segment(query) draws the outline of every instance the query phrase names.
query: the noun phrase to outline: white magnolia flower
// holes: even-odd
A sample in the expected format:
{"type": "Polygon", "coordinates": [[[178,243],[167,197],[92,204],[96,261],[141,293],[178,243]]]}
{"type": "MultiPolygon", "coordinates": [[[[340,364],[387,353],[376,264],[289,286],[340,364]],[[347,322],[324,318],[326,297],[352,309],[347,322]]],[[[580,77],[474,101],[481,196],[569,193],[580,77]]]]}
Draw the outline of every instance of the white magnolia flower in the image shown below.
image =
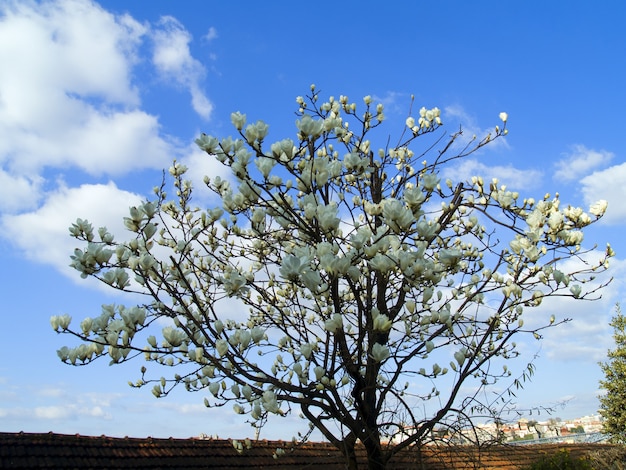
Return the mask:
{"type": "Polygon", "coordinates": [[[589,210],[589,212],[597,217],[601,217],[605,212],[608,206],[608,202],[605,200],[600,200],[593,204],[592,204],[589,210]]]}
{"type": "Polygon", "coordinates": [[[335,313],[331,319],[325,321],[325,330],[331,333],[334,333],[341,329],[343,325],[342,315],[335,313]]]}
{"type": "Polygon", "coordinates": [[[427,173],[422,175],[421,182],[423,186],[426,190],[432,190],[436,188],[440,180],[437,174],[435,173],[427,173]]]}
{"type": "Polygon", "coordinates": [[[295,256],[296,255],[289,255],[283,258],[281,267],[280,267],[279,271],[282,277],[286,279],[297,279],[304,271],[309,269],[310,261],[308,258],[295,256]]]}
{"type": "Polygon", "coordinates": [[[317,206],[316,211],[317,218],[320,225],[322,229],[326,231],[335,229],[339,226],[340,220],[337,216],[337,212],[338,208],[336,203],[333,202],[327,205],[321,205],[317,206]]]}
{"type": "Polygon", "coordinates": [[[184,332],[175,328],[169,327],[165,327],[162,331],[163,337],[171,346],[176,347],[182,344],[185,338],[184,332]]]}
{"type": "Polygon", "coordinates": [[[526,218],[526,222],[531,230],[538,228],[543,226],[545,220],[544,216],[539,208],[534,209],[526,218]]]}
{"type": "Polygon", "coordinates": [[[553,277],[557,284],[557,286],[561,283],[563,283],[566,287],[569,283],[569,276],[566,275],[562,272],[558,270],[554,270],[553,273],[553,277]]]}
{"type": "Polygon", "coordinates": [[[260,419],[262,416],[262,412],[260,404],[258,400],[254,402],[254,404],[251,411],[251,417],[256,420],[260,419]]]}
{"type": "Polygon", "coordinates": [[[323,285],[320,273],[317,271],[313,271],[307,268],[301,275],[301,279],[303,283],[309,290],[313,292],[317,292],[324,289],[324,285],[323,285]]]}
{"type": "Polygon", "coordinates": [[[579,245],[583,242],[584,235],[582,231],[574,230],[562,230],[557,235],[564,241],[566,245],[571,246],[579,245]]]}
{"type": "Polygon", "coordinates": [[[464,347],[463,349],[458,351],[454,353],[454,357],[459,365],[460,366],[462,366],[466,358],[466,351],[464,347]]]}
{"type": "Polygon", "coordinates": [[[206,152],[210,154],[214,153],[218,147],[219,142],[217,138],[208,135],[203,133],[199,138],[195,140],[196,145],[206,152]]]}
{"type": "Polygon", "coordinates": [[[220,339],[216,341],[216,349],[219,356],[221,357],[227,353],[228,349],[228,343],[225,339],[220,339]]]}
{"type": "Polygon", "coordinates": [[[438,259],[444,266],[449,267],[454,267],[460,260],[462,256],[462,252],[456,249],[441,249],[438,254],[438,259]]]}
{"type": "Polygon", "coordinates": [[[280,159],[283,162],[287,162],[293,158],[294,148],[294,144],[293,140],[289,139],[283,139],[282,141],[276,142],[272,144],[270,148],[273,156],[280,159]]]}
{"type": "Polygon", "coordinates": [[[304,358],[308,360],[311,356],[313,350],[313,346],[309,343],[305,343],[300,346],[300,351],[304,358]]]}
{"type": "Polygon", "coordinates": [[[279,413],[280,411],[279,405],[277,401],[276,397],[273,391],[268,390],[263,393],[262,400],[263,407],[269,412],[274,413],[279,413]]]}
{"type": "Polygon", "coordinates": [[[507,122],[508,118],[508,114],[506,112],[502,112],[499,114],[499,118],[505,123],[507,122]]]}
{"type": "Polygon", "coordinates": [[[57,330],[59,329],[66,330],[69,326],[71,322],[71,316],[70,316],[66,314],[59,316],[55,316],[51,318],[51,323],[54,329],[57,330]]]}
{"type": "Polygon", "coordinates": [[[406,203],[411,207],[419,207],[425,200],[425,195],[420,188],[414,186],[410,188],[406,189],[403,196],[406,203]]]}
{"type": "Polygon", "coordinates": [[[427,221],[423,219],[417,223],[416,227],[418,235],[422,238],[427,240],[431,239],[435,235],[436,235],[440,228],[440,225],[437,223],[427,221]]]}
{"type": "Polygon", "coordinates": [[[385,315],[378,314],[374,316],[373,323],[373,327],[374,331],[378,331],[385,332],[390,330],[392,326],[392,321],[385,315]]]}
{"type": "Polygon", "coordinates": [[[390,353],[388,347],[380,344],[376,342],[372,347],[372,352],[371,350],[372,358],[377,362],[382,362],[390,356],[390,353]]]}
{"type": "Polygon", "coordinates": [[[322,132],[324,123],[323,120],[314,120],[310,115],[303,115],[301,120],[296,120],[296,125],[303,137],[311,137],[315,138],[319,136],[322,132]]]}
{"type": "Polygon", "coordinates": [[[276,162],[274,159],[266,157],[260,157],[255,160],[255,164],[264,177],[264,178],[268,178],[269,175],[276,162]]]}
{"type": "Polygon", "coordinates": [[[563,215],[561,212],[555,211],[556,212],[552,212],[548,218],[548,224],[551,229],[556,230],[560,228],[563,223],[564,217],[563,219],[563,215]]]}
{"type": "Polygon", "coordinates": [[[265,337],[265,333],[264,330],[257,326],[256,326],[254,327],[253,327],[250,333],[251,333],[251,338],[254,343],[258,344],[265,337]]]}
{"type": "Polygon", "coordinates": [[[246,122],[246,114],[243,114],[239,112],[233,112],[235,113],[231,113],[231,121],[237,130],[241,131],[243,128],[246,122]]]}
{"type": "Polygon", "coordinates": [[[414,219],[412,211],[405,207],[402,202],[396,199],[385,199],[383,203],[383,209],[382,213],[388,225],[397,233],[398,233],[406,229],[413,223],[414,219]]]}

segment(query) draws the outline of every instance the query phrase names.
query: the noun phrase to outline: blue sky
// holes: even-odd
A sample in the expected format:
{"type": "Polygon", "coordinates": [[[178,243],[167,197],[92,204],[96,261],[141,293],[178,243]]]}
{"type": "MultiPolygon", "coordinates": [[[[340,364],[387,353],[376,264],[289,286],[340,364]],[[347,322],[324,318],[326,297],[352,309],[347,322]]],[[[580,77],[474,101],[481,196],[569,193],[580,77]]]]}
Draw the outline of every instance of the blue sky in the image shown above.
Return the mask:
{"type": "MultiPolygon", "coordinates": [[[[159,1],[144,2],[67,0],[35,2],[0,0],[0,256],[3,338],[0,342],[0,431],[53,432],[119,436],[190,437],[202,433],[224,437],[251,437],[254,431],[228,409],[206,410],[200,394],[178,393],[157,401],[147,389],[131,389],[126,382],[138,379],[140,363],[109,367],[104,361],[77,369],[60,363],[54,352],[70,339],[53,333],[48,317],[66,312],[76,318],[98,314],[101,304],[125,301],[81,277],[67,266],[75,245],[66,229],[78,216],[119,231],[128,206],[148,197],[173,157],[185,162],[197,176],[221,171],[192,145],[200,131],[221,136],[232,134],[229,113],[238,110],[270,124],[270,136],[277,140],[294,135],[295,96],[306,94],[314,82],[325,96],[346,94],[356,101],[367,94],[384,103],[394,133],[402,127],[413,93],[416,106],[439,107],[451,132],[461,124],[470,133],[480,134],[495,124],[501,110],[509,113],[509,136],[458,167],[459,178],[475,173],[498,178],[510,187],[535,198],[559,191],[563,202],[586,207],[599,198],[610,201],[606,217],[587,234],[586,248],[610,242],[617,252],[610,271],[614,279],[599,302],[553,303],[548,306],[558,318],[571,317],[574,321],[548,332],[542,344],[530,343],[524,348],[526,362],[538,353],[536,376],[516,398],[520,408],[570,401],[554,415],[564,418],[596,413],[600,362],[612,344],[609,322],[615,302],[624,300],[626,242],[622,234],[626,217],[626,156],[624,108],[626,101],[626,33],[623,28],[626,6],[620,1],[544,1],[478,2],[446,1],[247,2],[159,1]]],[[[287,439],[304,424],[296,418],[271,422],[261,437],[287,439]]]]}

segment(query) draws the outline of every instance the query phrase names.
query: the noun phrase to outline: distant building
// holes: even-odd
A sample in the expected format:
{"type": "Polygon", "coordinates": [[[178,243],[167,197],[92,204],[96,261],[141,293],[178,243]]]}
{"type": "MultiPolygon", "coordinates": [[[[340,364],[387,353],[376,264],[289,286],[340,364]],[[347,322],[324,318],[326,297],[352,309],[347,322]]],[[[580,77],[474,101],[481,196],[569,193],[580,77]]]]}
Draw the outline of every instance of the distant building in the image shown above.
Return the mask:
{"type": "MultiPolygon", "coordinates": [[[[602,419],[600,415],[590,415],[569,420],[564,420],[552,418],[544,421],[538,421],[521,418],[516,422],[508,423],[502,422],[498,423],[490,422],[476,425],[475,427],[453,431],[447,428],[435,429],[432,434],[432,443],[443,441],[457,445],[473,445],[489,443],[501,443],[521,441],[529,441],[537,439],[562,438],[562,442],[573,442],[576,435],[602,432],[602,419]]],[[[411,429],[407,428],[404,435],[410,435],[411,429]]]]}

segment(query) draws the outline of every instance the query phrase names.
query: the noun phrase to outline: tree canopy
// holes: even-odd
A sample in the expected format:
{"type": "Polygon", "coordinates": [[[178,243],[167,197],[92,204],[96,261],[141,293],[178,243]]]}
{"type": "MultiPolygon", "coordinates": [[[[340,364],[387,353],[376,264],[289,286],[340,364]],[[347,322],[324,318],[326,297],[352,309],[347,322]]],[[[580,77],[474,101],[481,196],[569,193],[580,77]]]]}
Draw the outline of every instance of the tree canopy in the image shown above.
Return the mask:
{"type": "Polygon", "coordinates": [[[435,425],[439,430],[479,413],[494,414],[493,404],[479,399],[481,391],[504,379],[519,386],[522,375],[512,376],[506,361],[519,355],[515,337],[526,334],[540,338],[542,330],[561,323],[548,315],[538,325],[524,326],[525,311],[553,296],[592,299],[601,286],[587,282],[609,266],[610,246],[595,264],[584,263],[583,229],[602,217],[607,205],[603,200],[588,209],[562,205],[557,193],[536,199],[521,196],[495,180],[455,180],[450,169],[463,158],[507,134],[507,114],[486,138],[466,138],[461,130],[445,133],[439,108],[423,108],[409,116],[396,138],[385,132],[384,108],[367,95],[362,109],[345,96],[323,100],[313,85],[309,97],[298,97],[294,137],[268,142],[269,126],[263,120],[250,123],[240,111],[230,115],[237,137],[219,138],[203,134],[195,142],[208,155],[230,169],[230,178],[205,176],[205,183],[221,201],[214,207],[197,207],[192,199],[193,188],[184,165],[175,161],[152,200],[132,209],[124,220],[131,237],[120,242],[104,227],[95,230],[87,220],[78,219],[70,228],[71,235],[84,243],[72,255],[72,265],[84,277],[94,277],[115,289],[142,295],[145,300],[132,306],[104,305],[99,316],[84,319],[78,328],[71,328],[69,315],[52,317],[53,329],[79,337],[81,345],[59,349],[60,360],[78,366],[107,355],[114,364],[140,357],[162,367],[162,378],[144,365],[135,386],[151,386],[155,397],[165,396],[176,386],[203,393],[208,408],[231,403],[235,413],[245,414],[254,426],[263,426],[269,414],[285,415],[295,410],[343,452],[350,468],[356,468],[355,443],[366,446],[369,468],[383,468],[393,454],[409,446],[430,442],[435,425]],[[567,260],[579,260],[574,270],[565,270],[567,260]]]}
{"type": "Polygon", "coordinates": [[[600,413],[603,418],[603,431],[611,436],[612,440],[622,443],[626,443],[626,319],[622,313],[621,307],[617,304],[615,314],[610,323],[614,331],[613,336],[616,348],[607,351],[608,361],[599,364],[605,378],[600,381],[600,386],[607,392],[599,397],[600,403],[600,413]]]}

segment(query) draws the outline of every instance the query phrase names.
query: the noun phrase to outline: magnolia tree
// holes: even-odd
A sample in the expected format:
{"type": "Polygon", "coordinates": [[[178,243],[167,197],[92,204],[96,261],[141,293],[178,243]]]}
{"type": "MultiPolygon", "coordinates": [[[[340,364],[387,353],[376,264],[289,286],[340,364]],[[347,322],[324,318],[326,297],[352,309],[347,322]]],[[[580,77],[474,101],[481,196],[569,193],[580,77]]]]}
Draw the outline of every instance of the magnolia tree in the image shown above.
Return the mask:
{"type": "Polygon", "coordinates": [[[608,266],[610,246],[598,262],[584,264],[583,229],[602,216],[607,204],[601,201],[590,208],[564,207],[557,197],[523,198],[493,180],[451,181],[442,175],[461,159],[506,134],[507,113],[500,113],[501,122],[485,139],[465,139],[460,132],[444,134],[439,109],[422,108],[395,139],[380,133],[385,119],[382,105],[365,96],[363,111],[343,96],[322,102],[315,87],[307,98],[298,97],[294,137],[268,143],[268,125],[261,121],[249,124],[239,111],[230,116],[238,138],[201,135],[196,142],[208,155],[230,169],[231,178],[205,177],[205,183],[220,199],[218,206],[206,209],[194,206],[186,166],[175,162],[153,200],[132,208],[124,223],[130,234],[128,240],[118,241],[104,226],[95,231],[88,221],[79,219],[70,229],[71,235],[85,244],[74,252],[72,265],[84,277],[93,277],[118,290],[142,295],[144,300],[133,307],[106,305],[99,316],[85,319],[74,329],[67,315],[52,318],[53,329],[81,338],[79,346],[58,351],[62,361],[78,366],[107,355],[115,365],[139,356],[171,373],[150,375],[145,365],[135,386],[151,386],[154,395],[161,398],[178,385],[203,394],[208,408],[231,403],[235,413],[246,415],[253,426],[262,427],[269,414],[284,416],[295,410],[345,455],[348,468],[357,468],[356,443],[365,446],[369,468],[382,468],[400,450],[432,440],[432,431],[492,405],[477,400],[480,392],[511,375],[506,362],[519,355],[514,338],[526,334],[540,338],[541,330],[560,323],[552,316],[524,327],[526,310],[540,305],[545,297],[594,298],[600,285],[587,283],[608,266]],[[576,272],[566,272],[563,267],[572,257],[581,260],[576,272]],[[176,198],[166,196],[167,185],[173,185],[176,198]]]}

